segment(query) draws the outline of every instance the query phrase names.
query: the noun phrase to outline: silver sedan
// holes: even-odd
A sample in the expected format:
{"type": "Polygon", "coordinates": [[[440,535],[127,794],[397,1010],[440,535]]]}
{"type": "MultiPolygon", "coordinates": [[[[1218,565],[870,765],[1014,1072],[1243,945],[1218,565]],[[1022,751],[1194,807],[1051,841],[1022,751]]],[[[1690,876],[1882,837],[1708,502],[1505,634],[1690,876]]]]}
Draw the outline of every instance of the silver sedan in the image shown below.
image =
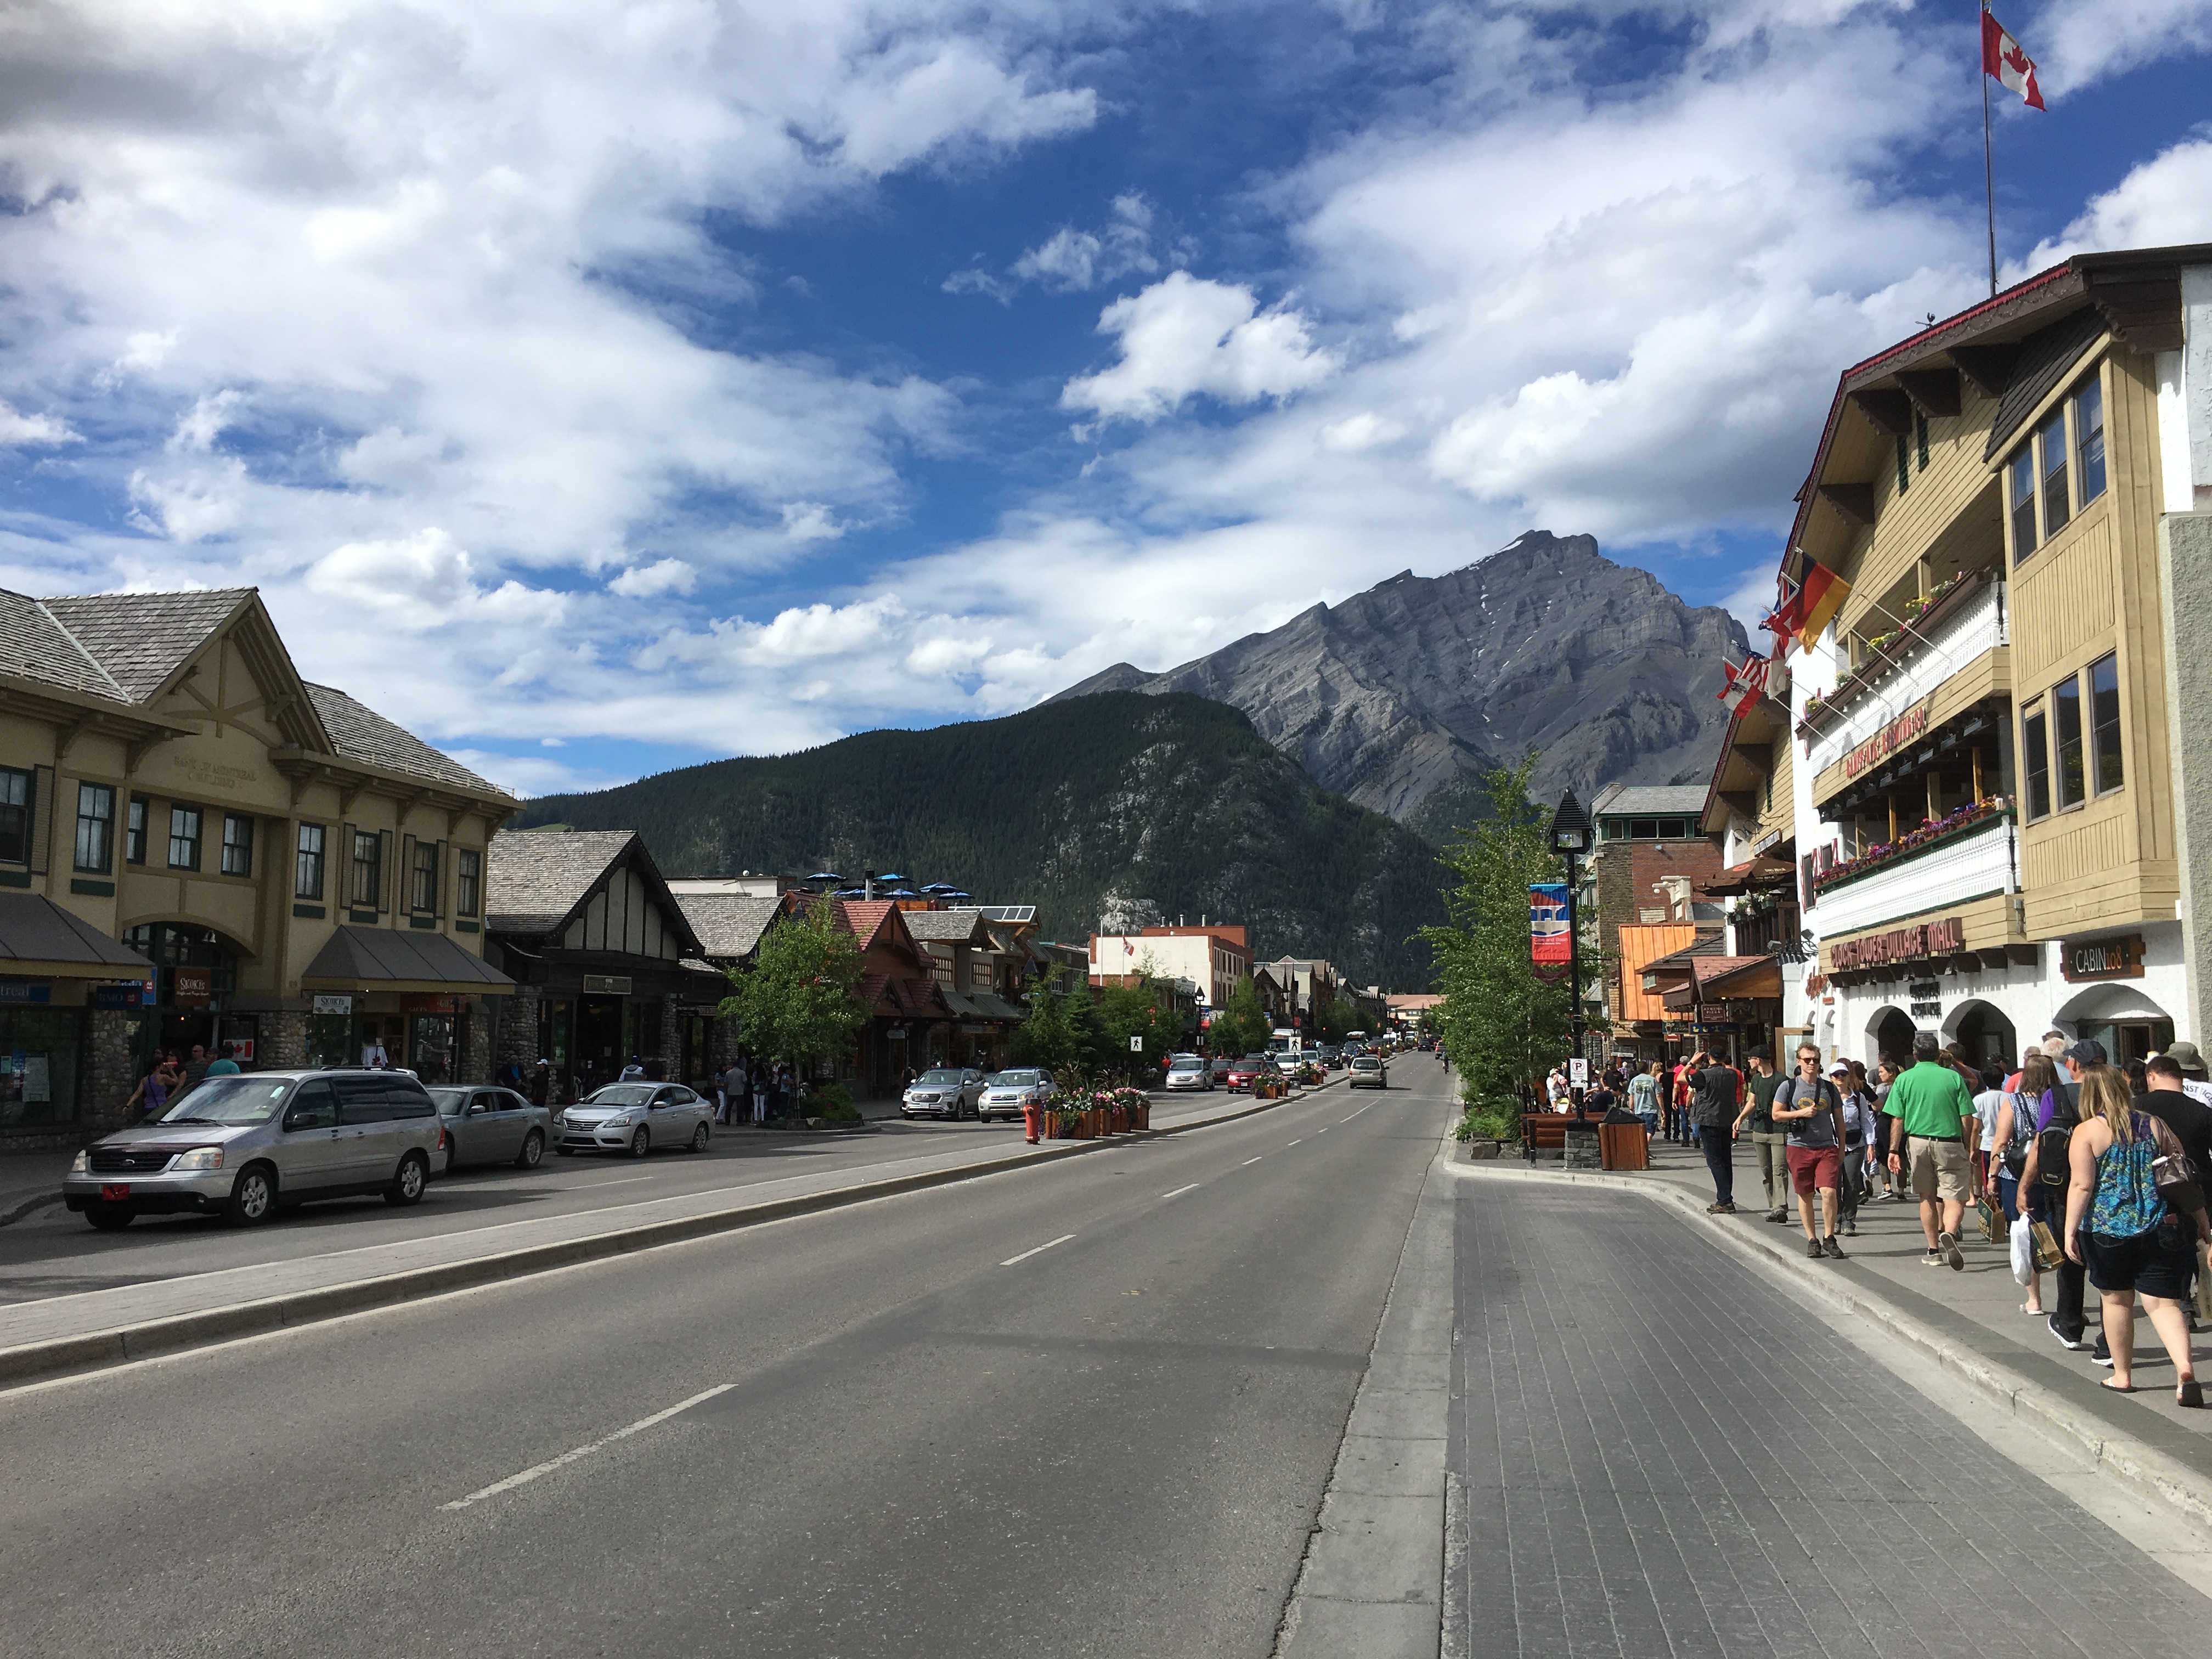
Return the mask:
{"type": "Polygon", "coordinates": [[[535,1105],[511,1090],[495,1087],[440,1086],[429,1091],[447,1132],[443,1169],[449,1173],[463,1164],[509,1162],[524,1170],[537,1167],[553,1137],[551,1114],[548,1108],[535,1105]]]}
{"type": "Polygon", "coordinates": [[[633,1082],[605,1085],[562,1112],[556,1152],[564,1156],[580,1151],[625,1152],[641,1158],[655,1147],[683,1146],[694,1152],[705,1152],[711,1137],[713,1103],[684,1085],[633,1082]]]}

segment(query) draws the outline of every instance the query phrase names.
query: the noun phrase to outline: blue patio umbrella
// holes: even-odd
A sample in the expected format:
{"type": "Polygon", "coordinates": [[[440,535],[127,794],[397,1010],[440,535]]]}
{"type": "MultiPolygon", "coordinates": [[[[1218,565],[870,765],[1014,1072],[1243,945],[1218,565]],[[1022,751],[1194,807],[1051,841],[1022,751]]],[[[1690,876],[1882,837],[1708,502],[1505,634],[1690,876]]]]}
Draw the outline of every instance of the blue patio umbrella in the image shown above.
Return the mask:
{"type": "Polygon", "coordinates": [[[884,896],[890,898],[902,898],[921,896],[912,890],[902,888],[887,892],[884,896]]]}
{"type": "Polygon", "coordinates": [[[896,872],[884,872],[876,878],[885,884],[902,883],[907,879],[902,874],[896,872]]]}
{"type": "Polygon", "coordinates": [[[811,873],[805,879],[811,882],[842,883],[845,878],[839,872],[823,871],[811,873]]]}

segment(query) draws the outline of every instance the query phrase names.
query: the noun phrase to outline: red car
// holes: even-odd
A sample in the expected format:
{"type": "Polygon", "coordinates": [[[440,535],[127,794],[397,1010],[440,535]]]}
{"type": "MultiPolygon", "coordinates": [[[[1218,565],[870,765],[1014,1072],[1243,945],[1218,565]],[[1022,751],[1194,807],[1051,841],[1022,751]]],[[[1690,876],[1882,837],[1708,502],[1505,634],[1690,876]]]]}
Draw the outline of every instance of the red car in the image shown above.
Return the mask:
{"type": "Polygon", "coordinates": [[[1265,1054],[1251,1054],[1231,1064],[1224,1080],[1225,1087],[1233,1091],[1248,1091],[1259,1075],[1274,1073],[1278,1070],[1273,1056],[1265,1054]]]}

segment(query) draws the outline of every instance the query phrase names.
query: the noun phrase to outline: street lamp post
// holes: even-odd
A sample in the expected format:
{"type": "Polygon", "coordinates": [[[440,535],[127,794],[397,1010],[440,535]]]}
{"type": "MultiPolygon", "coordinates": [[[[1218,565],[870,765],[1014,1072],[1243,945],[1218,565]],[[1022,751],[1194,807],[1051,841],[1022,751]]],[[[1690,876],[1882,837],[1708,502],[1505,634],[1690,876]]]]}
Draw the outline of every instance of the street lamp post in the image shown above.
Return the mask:
{"type": "MultiPolygon", "coordinates": [[[[1589,853],[1593,832],[1590,820],[1571,788],[1563,794],[1549,826],[1549,843],[1553,850],[1562,856],[1566,865],[1567,927],[1569,943],[1571,1001],[1570,1011],[1571,1056],[1583,1056],[1583,1021],[1580,981],[1577,860],[1589,853]]],[[[1573,1094],[1577,1119],[1582,1116],[1583,1092],[1576,1090],[1573,1094]]]]}

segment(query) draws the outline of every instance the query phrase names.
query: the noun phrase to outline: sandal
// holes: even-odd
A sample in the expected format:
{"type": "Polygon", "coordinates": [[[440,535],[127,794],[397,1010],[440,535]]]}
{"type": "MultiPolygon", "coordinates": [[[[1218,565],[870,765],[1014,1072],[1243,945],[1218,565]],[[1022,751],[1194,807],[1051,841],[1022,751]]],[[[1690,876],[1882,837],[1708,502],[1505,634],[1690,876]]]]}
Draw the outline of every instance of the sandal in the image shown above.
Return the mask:
{"type": "Polygon", "coordinates": [[[2118,1394],[2132,1394],[2138,1390],[2131,1384],[2123,1385],[2112,1379],[2108,1378],[2101,1380],[2099,1385],[2106,1390],[2118,1394]]]}
{"type": "Polygon", "coordinates": [[[2022,1304],[2018,1310],[2021,1314],[2034,1316],[2044,1317],[2047,1311],[2039,1305],[2022,1304]]]}

